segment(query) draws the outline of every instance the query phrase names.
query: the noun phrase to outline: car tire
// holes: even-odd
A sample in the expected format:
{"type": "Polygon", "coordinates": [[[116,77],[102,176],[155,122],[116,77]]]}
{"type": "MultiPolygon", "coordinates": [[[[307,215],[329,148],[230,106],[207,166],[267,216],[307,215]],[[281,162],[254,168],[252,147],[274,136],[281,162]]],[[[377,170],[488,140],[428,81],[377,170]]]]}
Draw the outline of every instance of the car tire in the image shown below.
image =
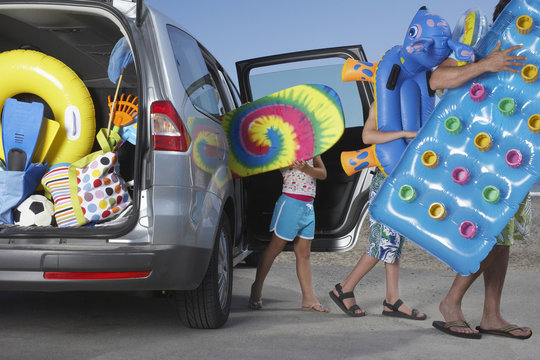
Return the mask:
{"type": "Polygon", "coordinates": [[[228,217],[223,215],[218,229],[212,254],[208,268],[204,278],[198,288],[188,291],[179,291],[176,295],[177,312],[182,322],[187,326],[191,328],[207,329],[220,328],[227,320],[230,312],[232,293],[233,271],[231,242],[231,232],[228,217]]]}

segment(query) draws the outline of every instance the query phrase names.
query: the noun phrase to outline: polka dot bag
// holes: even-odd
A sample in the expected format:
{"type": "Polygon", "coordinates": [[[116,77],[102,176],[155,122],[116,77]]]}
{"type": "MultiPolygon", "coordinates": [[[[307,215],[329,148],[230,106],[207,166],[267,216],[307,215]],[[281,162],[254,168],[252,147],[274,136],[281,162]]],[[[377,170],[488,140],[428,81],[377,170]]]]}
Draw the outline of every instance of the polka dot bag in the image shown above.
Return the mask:
{"type": "Polygon", "coordinates": [[[49,170],[42,181],[45,188],[51,195],[55,203],[55,216],[59,227],[80,226],[94,222],[98,222],[109,219],[120,213],[132,202],[124,180],[120,175],[120,167],[115,150],[120,141],[119,135],[112,131],[108,141],[105,133],[106,129],[101,129],[97,135],[97,139],[102,149],[87,156],[71,164],[61,164],[49,170]]]}

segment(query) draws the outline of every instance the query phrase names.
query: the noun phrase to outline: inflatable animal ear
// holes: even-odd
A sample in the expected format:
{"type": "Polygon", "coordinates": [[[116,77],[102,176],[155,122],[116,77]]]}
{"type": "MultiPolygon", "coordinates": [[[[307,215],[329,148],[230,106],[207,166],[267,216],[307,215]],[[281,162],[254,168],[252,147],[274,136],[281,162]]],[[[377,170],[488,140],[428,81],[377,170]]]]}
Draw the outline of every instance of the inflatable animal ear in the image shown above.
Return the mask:
{"type": "Polygon", "coordinates": [[[453,51],[457,60],[470,62],[474,62],[475,60],[475,56],[473,48],[468,45],[465,44],[454,40],[453,39],[449,39],[448,41],[448,45],[453,51]]]}

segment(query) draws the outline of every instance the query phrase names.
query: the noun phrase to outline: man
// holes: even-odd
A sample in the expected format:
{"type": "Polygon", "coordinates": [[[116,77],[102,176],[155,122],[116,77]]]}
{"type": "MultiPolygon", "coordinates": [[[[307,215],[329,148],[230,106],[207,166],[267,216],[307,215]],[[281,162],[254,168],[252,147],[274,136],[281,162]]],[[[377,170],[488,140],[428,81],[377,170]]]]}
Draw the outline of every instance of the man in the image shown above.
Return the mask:
{"type": "MultiPolygon", "coordinates": [[[[528,339],[532,334],[532,330],[527,327],[521,327],[508,323],[502,316],[500,312],[501,296],[508,265],[509,253],[509,239],[503,239],[503,234],[507,237],[512,237],[513,233],[508,233],[509,228],[514,228],[509,224],[498,238],[498,243],[484,260],[476,273],[466,276],[457,275],[447,295],[440,303],[439,309],[445,320],[433,322],[433,326],[442,331],[454,336],[479,339],[482,333],[486,333],[522,339],[528,339]],[[462,300],[467,290],[482,273],[484,275],[485,295],[483,313],[480,326],[473,330],[466,321],[461,309],[462,300]]],[[[489,55],[477,62],[459,66],[456,60],[448,57],[434,72],[430,80],[430,87],[435,90],[457,87],[470,80],[486,72],[508,71],[518,73],[517,69],[511,67],[521,67],[525,65],[526,57],[510,55],[522,47],[519,45],[500,51],[501,44],[499,40],[497,45],[489,55]]],[[[494,21],[511,0],[501,0],[496,6],[493,16],[494,21]]],[[[518,213],[525,213],[529,210],[523,211],[523,206],[530,206],[530,199],[528,194],[518,213]]]]}

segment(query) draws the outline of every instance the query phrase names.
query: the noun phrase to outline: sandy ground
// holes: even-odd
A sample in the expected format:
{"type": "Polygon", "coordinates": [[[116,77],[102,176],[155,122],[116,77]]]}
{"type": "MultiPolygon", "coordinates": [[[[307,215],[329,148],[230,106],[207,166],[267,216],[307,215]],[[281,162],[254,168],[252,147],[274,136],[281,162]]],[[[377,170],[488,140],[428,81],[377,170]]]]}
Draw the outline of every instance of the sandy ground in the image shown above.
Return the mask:
{"type": "MultiPolygon", "coordinates": [[[[540,196],[532,197],[532,207],[533,221],[529,240],[516,242],[511,248],[509,266],[509,271],[530,272],[540,272],[540,221],[534,219],[540,212],[540,196]]],[[[335,253],[312,253],[311,257],[313,265],[322,265],[333,264],[345,266],[354,266],[367,248],[369,231],[368,230],[368,221],[366,220],[363,225],[358,241],[354,248],[347,252],[335,253]]],[[[401,261],[401,269],[442,270],[449,269],[449,267],[417,246],[409,240],[404,246],[401,261]]],[[[291,251],[279,255],[276,261],[285,263],[294,262],[294,255],[291,251]]],[[[377,266],[383,266],[380,262],[377,266]]]]}

